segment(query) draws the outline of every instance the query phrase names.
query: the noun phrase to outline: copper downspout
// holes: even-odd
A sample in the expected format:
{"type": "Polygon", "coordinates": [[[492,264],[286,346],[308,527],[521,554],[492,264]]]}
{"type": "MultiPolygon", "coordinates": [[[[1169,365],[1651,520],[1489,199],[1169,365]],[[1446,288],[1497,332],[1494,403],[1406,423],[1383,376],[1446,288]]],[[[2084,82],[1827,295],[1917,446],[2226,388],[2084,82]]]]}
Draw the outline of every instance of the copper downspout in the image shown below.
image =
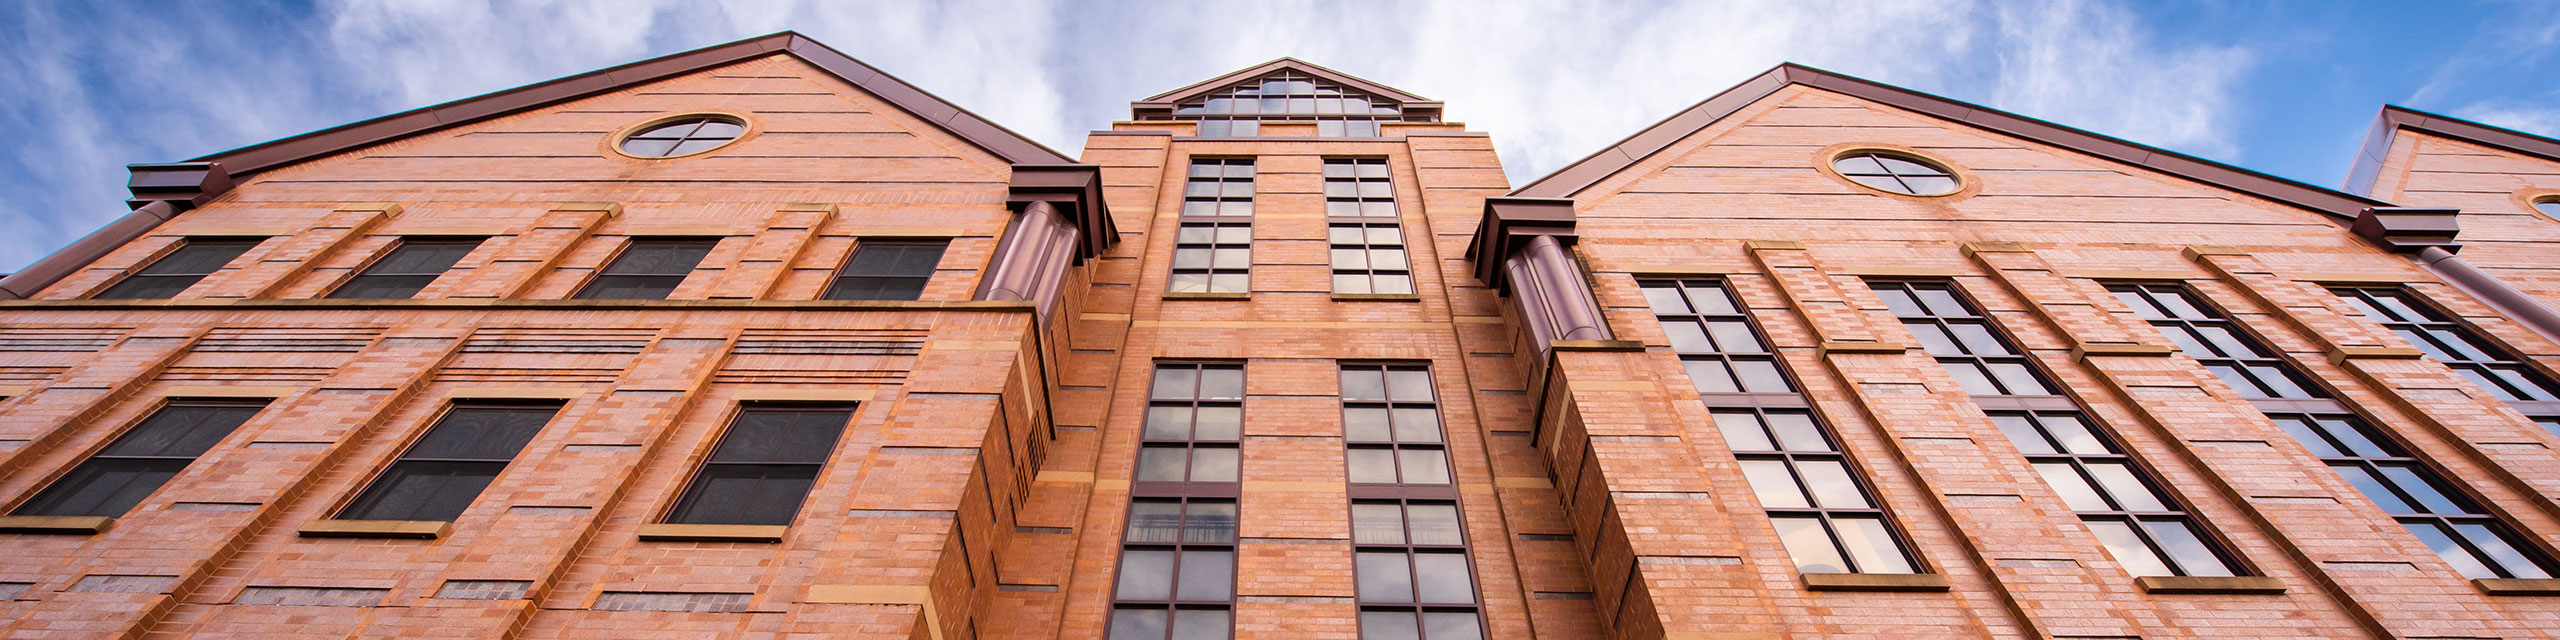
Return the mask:
{"type": "Polygon", "coordinates": [[[2412,255],[2412,259],[2424,268],[2503,314],[2548,339],[2560,343],[2560,313],[2513,286],[2442,248],[2428,247],[2412,255]]]}

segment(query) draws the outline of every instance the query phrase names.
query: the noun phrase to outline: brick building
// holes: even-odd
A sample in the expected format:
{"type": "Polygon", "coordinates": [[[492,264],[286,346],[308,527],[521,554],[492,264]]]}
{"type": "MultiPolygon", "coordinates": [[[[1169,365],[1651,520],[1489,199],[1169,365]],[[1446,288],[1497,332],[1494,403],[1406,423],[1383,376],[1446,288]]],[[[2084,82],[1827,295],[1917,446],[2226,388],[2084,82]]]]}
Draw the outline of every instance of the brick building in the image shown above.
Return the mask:
{"type": "Polygon", "coordinates": [[[2383,110],[2346,191],[2333,191],[1928,95],[1789,64],[1728,90],[1569,167],[1513,189],[1486,134],[1443,120],[1440,102],[1287,58],[1141,100],[1073,160],[799,35],[784,33],[645,61],[175,163],[134,166],[134,214],[0,282],[0,627],[7,637],[1095,638],[2548,637],[2560,624],[2560,384],[2560,141],[2397,108],[2383,110]]]}

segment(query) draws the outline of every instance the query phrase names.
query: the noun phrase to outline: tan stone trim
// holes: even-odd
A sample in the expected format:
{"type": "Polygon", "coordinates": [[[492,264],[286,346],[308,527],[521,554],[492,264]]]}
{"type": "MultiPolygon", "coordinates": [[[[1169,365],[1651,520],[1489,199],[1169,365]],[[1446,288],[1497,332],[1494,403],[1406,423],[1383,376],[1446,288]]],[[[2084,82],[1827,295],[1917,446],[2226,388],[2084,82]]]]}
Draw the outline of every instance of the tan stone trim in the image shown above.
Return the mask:
{"type": "Polygon", "coordinates": [[[856,229],[843,234],[859,238],[880,239],[951,239],[963,237],[984,237],[985,234],[972,233],[965,228],[947,227],[898,227],[900,228],[856,229]]]}
{"type": "Polygon", "coordinates": [[[1244,491],[1251,492],[1286,493],[1347,493],[1347,483],[1337,481],[1243,481],[1240,488],[1244,491]]]}
{"type": "Polygon", "coordinates": [[[1527,476],[1523,477],[1495,477],[1493,485],[1498,488],[1552,489],[1554,485],[1551,480],[1543,477],[1527,476]]]}
{"type": "Polygon", "coordinates": [[[734,395],[735,399],[744,402],[770,401],[779,402],[863,402],[871,400],[877,394],[875,389],[800,389],[757,387],[749,387],[738,390],[734,395]]]}
{"type": "Polygon", "coordinates": [[[1656,277],[1720,276],[1753,273],[1751,269],[1739,267],[1683,266],[1644,265],[1631,265],[1623,267],[1594,269],[1600,272],[1615,272],[1626,273],[1637,278],[1656,277]]]}
{"type": "Polygon", "coordinates": [[[790,212],[821,212],[832,214],[839,212],[839,205],[835,203],[786,203],[776,208],[777,211],[790,212]]]}
{"type": "Polygon", "coordinates": [[[652,523],[640,525],[637,538],[643,541],[743,542],[781,543],[789,527],[782,525],[735,525],[652,523]]]}
{"type": "Polygon", "coordinates": [[[2197,274],[2182,271],[2131,269],[2093,269],[2089,270],[2075,270],[2067,274],[2068,277],[2099,280],[2181,281],[2197,278],[2197,274]]]}
{"type": "Polygon", "coordinates": [[[1641,352],[1647,348],[1641,341],[1625,340],[1552,340],[1549,345],[1551,351],[1596,352],[1641,352]]]}
{"type": "Polygon", "coordinates": [[[1024,346],[1024,342],[999,340],[987,341],[955,340],[933,340],[927,342],[927,348],[937,350],[988,351],[1020,351],[1024,346]]]}
{"type": "Polygon", "coordinates": [[[1331,293],[1331,299],[1335,301],[1374,301],[1397,302],[1417,302],[1422,299],[1419,294],[1367,293],[1338,293],[1331,293]]]}
{"type": "Polygon", "coordinates": [[[0,516],[0,533],[50,534],[95,535],[103,532],[113,525],[114,518],[101,516],[0,516]]]}
{"type": "Polygon", "coordinates": [[[253,398],[280,398],[302,391],[300,387],[256,386],[208,386],[178,386],[168,387],[162,395],[169,397],[253,398]]]}
{"type": "Polygon", "coordinates": [[[1130,488],[1130,480],[1125,478],[1116,478],[1114,479],[1096,479],[1093,483],[1096,491],[1127,492],[1130,488]]]}
{"type": "Polygon", "coordinates": [[[1808,589],[1818,591],[1877,591],[1898,592],[1913,591],[1940,592],[1949,590],[1949,584],[1942,574],[1861,574],[1839,573],[1807,573],[1801,575],[1808,589]]]}
{"type": "Polygon", "coordinates": [[[1569,381],[1571,388],[1575,390],[1592,391],[1620,391],[1643,392],[1659,391],[1661,387],[1658,383],[1651,381],[1569,381]]]}
{"type": "Polygon", "coordinates": [[[2073,361],[2084,360],[2091,356],[2111,356],[2164,357],[2172,355],[2177,352],[2170,347],[2162,345],[2135,343],[2075,343],[2070,354],[2073,361]]]}
{"type": "Polygon", "coordinates": [[[1745,240],[1744,245],[1745,251],[1769,251],[1792,250],[1805,250],[1805,245],[1800,242],[1784,240],[1745,240]]]}
{"type": "Polygon", "coordinates": [[[2272,577],[2252,576],[2188,577],[2172,576],[2143,576],[2136,579],[2137,586],[2147,593],[2174,594],[2263,595],[2285,594],[2287,588],[2282,581],[2272,577]]]}
{"type": "Polygon", "coordinates": [[[2474,579],[2472,584],[2488,595],[2510,595],[2543,596],[2560,595],[2560,579],[2474,579]]]}
{"type": "Polygon", "coordinates": [[[588,393],[588,389],[580,387],[517,386],[462,386],[454,389],[449,396],[455,399],[556,399],[565,400],[577,398],[588,393]]]}
{"type": "Polygon", "coordinates": [[[298,531],[299,537],[314,538],[383,538],[406,539],[438,539],[450,533],[450,523],[441,521],[364,520],[316,519],[305,523],[298,531]]]}
{"type": "Polygon", "coordinates": [[[2289,276],[2291,280],[2323,285],[2376,286],[2394,286],[2433,279],[2421,274],[2368,274],[2346,273],[2306,273],[2289,276]]]}
{"type": "Polygon", "coordinates": [[[618,216],[623,210],[623,204],[616,202],[556,202],[550,207],[550,211],[591,211],[607,213],[607,217],[618,216]]]}
{"type": "Polygon", "coordinates": [[[1079,315],[1080,319],[1087,320],[1109,322],[1125,322],[1131,319],[1130,314],[1122,313],[1097,313],[1089,312],[1079,315]]]}
{"type": "Polygon", "coordinates": [[[1901,354],[1907,352],[1908,346],[1898,344],[1878,341],[1847,341],[1834,340],[1820,342],[1817,347],[1817,357],[1835,354],[1901,354]]]}
{"type": "Polygon", "coordinates": [[[1089,484],[1097,482],[1093,472],[1064,471],[1054,470],[1041,470],[1035,477],[1035,482],[1052,482],[1089,484]]]}
{"type": "Polygon", "coordinates": [[[1886,266],[1853,266],[1831,269],[1834,274],[1862,277],[1891,278],[1949,278],[1965,275],[1965,271],[1959,268],[1937,267],[1886,266]]]}
{"type": "Polygon", "coordinates": [[[0,398],[21,396],[32,390],[32,386],[20,385],[10,385],[8,386],[0,386],[0,398]]]}
{"type": "Polygon", "coordinates": [[[2032,253],[2034,250],[2024,243],[2011,241],[1976,241],[1964,243],[1961,247],[1962,254],[1968,258],[1980,253],[2032,253]]]}
{"type": "Polygon", "coordinates": [[[2341,364],[2350,359],[2418,359],[2424,357],[2424,352],[2415,348],[2393,347],[2341,346],[2328,350],[2327,359],[2331,364],[2341,364]]]}
{"type": "Polygon", "coordinates": [[[350,203],[343,203],[333,209],[334,211],[349,212],[378,212],[386,216],[391,216],[395,217],[403,213],[404,207],[400,204],[392,202],[352,202],[350,203]]]}
{"type": "Polygon", "coordinates": [[[923,605],[930,599],[930,589],[924,586],[896,585],[818,584],[809,587],[801,602],[815,604],[858,604],[923,605]]]}
{"type": "Polygon", "coordinates": [[[2208,245],[2193,245],[2182,249],[2181,254],[2184,258],[2194,262],[2200,260],[2205,256],[2246,256],[2250,253],[2238,247],[2208,245]]]}
{"type": "Polygon", "coordinates": [[[1169,292],[1162,294],[1162,299],[1167,300],[1247,300],[1251,297],[1249,292],[1169,292]]]}

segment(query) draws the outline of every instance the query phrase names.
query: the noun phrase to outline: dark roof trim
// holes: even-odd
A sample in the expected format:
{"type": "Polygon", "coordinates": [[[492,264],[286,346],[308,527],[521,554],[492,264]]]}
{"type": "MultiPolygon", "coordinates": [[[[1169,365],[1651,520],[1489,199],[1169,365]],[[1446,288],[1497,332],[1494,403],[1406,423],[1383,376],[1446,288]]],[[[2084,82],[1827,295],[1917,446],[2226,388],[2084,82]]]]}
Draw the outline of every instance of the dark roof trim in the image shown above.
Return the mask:
{"type": "Polygon", "coordinates": [[[217,163],[235,176],[245,176],[273,168],[429,132],[780,53],[790,54],[834,75],[1013,164],[1071,164],[1071,158],[798,33],[788,31],[683,52],[398,113],[204,156],[191,161],[217,163]]]}
{"type": "Polygon", "coordinates": [[[1973,104],[1800,65],[1787,63],[1724,91],[1596,153],[1515,190],[1510,196],[1569,198],[1702,129],[1793,83],[1869,100],[1947,120],[2137,166],[2328,214],[2344,224],[2356,218],[2364,209],[2388,203],[1973,104]]]}
{"type": "Polygon", "coordinates": [[[2379,112],[2349,174],[2346,190],[2353,193],[2370,196],[2398,132],[2403,129],[2497,148],[2560,163],[2560,140],[2473,121],[2430,113],[2393,105],[2385,105],[2379,112]]]}
{"type": "Polygon", "coordinates": [[[1295,58],[1283,57],[1170,91],[1131,103],[1133,115],[1168,111],[1180,103],[1197,97],[1202,94],[1284,69],[1297,71],[1318,77],[1383,98],[1398,100],[1406,110],[1425,110],[1434,115],[1440,112],[1443,103],[1295,58]]]}

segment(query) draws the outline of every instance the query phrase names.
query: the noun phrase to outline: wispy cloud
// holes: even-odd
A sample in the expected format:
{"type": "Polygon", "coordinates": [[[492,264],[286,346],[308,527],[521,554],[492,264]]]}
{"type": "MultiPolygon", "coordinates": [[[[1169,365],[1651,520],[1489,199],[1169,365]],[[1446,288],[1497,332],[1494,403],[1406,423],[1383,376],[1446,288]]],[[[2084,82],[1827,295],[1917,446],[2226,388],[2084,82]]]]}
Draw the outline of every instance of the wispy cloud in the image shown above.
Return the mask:
{"type": "Polygon", "coordinates": [[[2250,69],[2253,55],[2240,46],[2176,46],[2161,42],[2128,9],[2085,0],[2003,6],[1997,13],[2000,37],[1994,46],[1999,65],[1991,102],[1997,107],[2146,143],[2236,162],[2240,154],[2231,123],[2235,120],[2234,91],[2250,69]]]}

